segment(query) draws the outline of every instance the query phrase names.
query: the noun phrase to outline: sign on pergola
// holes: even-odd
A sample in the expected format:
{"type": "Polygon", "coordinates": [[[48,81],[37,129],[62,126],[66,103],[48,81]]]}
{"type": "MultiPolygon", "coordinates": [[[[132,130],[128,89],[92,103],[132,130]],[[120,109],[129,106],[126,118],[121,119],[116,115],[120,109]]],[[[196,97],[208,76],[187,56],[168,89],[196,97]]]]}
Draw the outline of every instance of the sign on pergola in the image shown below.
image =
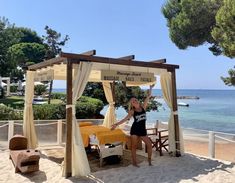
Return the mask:
{"type": "Polygon", "coordinates": [[[94,82],[103,82],[124,81],[128,85],[136,85],[134,86],[149,85],[156,82],[156,75],[161,76],[161,83],[165,91],[163,93],[166,97],[171,108],[172,124],[174,128],[169,128],[169,133],[173,129],[172,133],[173,135],[169,135],[169,139],[174,139],[175,156],[180,156],[180,149],[179,126],[177,108],[177,100],[176,87],[175,70],[180,67],[177,65],[166,64],[166,59],[156,60],[147,62],[134,60],[134,55],[119,58],[101,57],[95,56],[96,51],[92,50],[81,54],[65,53],[61,53],[60,56],[28,67],[29,71],[35,71],[36,78],[38,81],[47,80],[67,80],[67,85],[66,92],[67,96],[66,113],[66,142],[65,171],[66,177],[70,177],[72,174],[72,158],[71,154],[72,148],[72,116],[73,108],[72,110],[73,102],[73,81],[79,77],[75,78],[76,75],[79,71],[78,67],[86,73],[85,69],[81,69],[82,63],[91,63],[89,73],[86,77],[87,81],[94,82]]]}
{"type": "Polygon", "coordinates": [[[101,70],[101,80],[104,81],[116,81],[133,82],[150,83],[156,81],[156,78],[154,77],[154,73],[135,72],[125,71],[107,70],[106,70],[101,70]]]}

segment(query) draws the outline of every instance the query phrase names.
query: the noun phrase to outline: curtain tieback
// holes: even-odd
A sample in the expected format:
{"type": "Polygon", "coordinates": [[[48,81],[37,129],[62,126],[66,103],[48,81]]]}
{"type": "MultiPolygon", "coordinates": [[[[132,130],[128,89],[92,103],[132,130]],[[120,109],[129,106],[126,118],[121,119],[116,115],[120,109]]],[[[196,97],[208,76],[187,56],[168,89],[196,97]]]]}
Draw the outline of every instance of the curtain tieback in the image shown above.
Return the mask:
{"type": "Polygon", "coordinates": [[[109,105],[115,105],[115,102],[109,102],[109,105]]]}
{"type": "Polygon", "coordinates": [[[32,105],[32,102],[26,102],[24,103],[28,106],[32,105]]]}
{"type": "Polygon", "coordinates": [[[75,105],[74,104],[72,105],[66,105],[66,109],[72,108],[72,114],[75,115],[76,114],[75,105]]]}
{"type": "Polygon", "coordinates": [[[178,111],[172,111],[173,115],[178,115],[178,111]]]}

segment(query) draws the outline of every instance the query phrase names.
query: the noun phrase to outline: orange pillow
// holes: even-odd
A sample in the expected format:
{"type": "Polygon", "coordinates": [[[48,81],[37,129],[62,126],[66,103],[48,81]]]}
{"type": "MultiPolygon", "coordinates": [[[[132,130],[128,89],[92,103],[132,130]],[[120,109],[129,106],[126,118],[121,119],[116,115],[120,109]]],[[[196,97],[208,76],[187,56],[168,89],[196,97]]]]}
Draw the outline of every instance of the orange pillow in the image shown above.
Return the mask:
{"type": "Polygon", "coordinates": [[[94,124],[91,122],[79,122],[79,127],[88,126],[92,126],[94,124]]]}

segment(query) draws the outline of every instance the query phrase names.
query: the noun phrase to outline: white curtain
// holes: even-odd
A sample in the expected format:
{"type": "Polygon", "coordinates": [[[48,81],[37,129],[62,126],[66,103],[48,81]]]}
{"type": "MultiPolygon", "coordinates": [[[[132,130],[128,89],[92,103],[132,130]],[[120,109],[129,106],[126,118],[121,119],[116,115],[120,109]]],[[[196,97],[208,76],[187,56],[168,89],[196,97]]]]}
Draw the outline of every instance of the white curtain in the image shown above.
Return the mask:
{"type": "Polygon", "coordinates": [[[36,148],[38,143],[36,134],[35,130],[33,113],[33,109],[32,105],[34,94],[34,76],[35,72],[33,71],[27,71],[26,76],[25,96],[25,98],[24,114],[23,119],[23,133],[26,138],[27,138],[28,142],[28,148],[36,148]]]}
{"type": "MultiPolygon", "coordinates": [[[[177,113],[177,111],[173,111],[172,100],[172,95],[173,91],[172,88],[171,73],[167,72],[163,73],[162,73],[160,77],[162,91],[164,99],[171,111],[170,118],[168,122],[169,138],[169,152],[173,152],[174,153],[176,152],[175,139],[175,132],[174,119],[174,115],[178,114],[177,113]]],[[[179,124],[180,142],[180,152],[183,153],[184,153],[184,149],[183,138],[180,126],[180,122],[179,124]]]]}
{"type": "Polygon", "coordinates": [[[72,107],[73,114],[72,129],[72,176],[85,176],[89,174],[90,174],[90,168],[89,164],[85,150],[83,143],[82,138],[80,131],[80,128],[78,128],[76,117],[76,113],[75,108],[76,102],[81,96],[83,92],[88,81],[92,66],[92,63],[86,62],[80,62],[79,67],[75,69],[75,76],[73,80],[73,105],[71,106],[67,106],[68,109],[68,107],[72,107]]]}
{"type": "Polygon", "coordinates": [[[104,91],[105,93],[106,98],[109,104],[107,111],[105,115],[105,117],[102,125],[108,128],[111,128],[111,124],[112,126],[116,121],[115,109],[114,105],[115,103],[113,97],[114,99],[111,87],[111,84],[108,82],[102,82],[104,91]]]}

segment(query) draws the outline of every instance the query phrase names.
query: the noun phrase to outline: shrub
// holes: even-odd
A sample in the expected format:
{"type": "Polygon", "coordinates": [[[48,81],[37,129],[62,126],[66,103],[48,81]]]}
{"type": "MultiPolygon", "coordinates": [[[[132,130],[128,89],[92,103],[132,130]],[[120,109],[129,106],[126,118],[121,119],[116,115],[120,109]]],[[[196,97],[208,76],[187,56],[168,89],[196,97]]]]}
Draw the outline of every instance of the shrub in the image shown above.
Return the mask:
{"type": "MultiPolygon", "coordinates": [[[[79,119],[97,118],[97,116],[100,116],[100,111],[102,110],[104,105],[102,101],[98,99],[94,99],[89,97],[86,97],[82,96],[76,105],[76,117],[79,119]]],[[[35,120],[41,120],[60,119],[65,119],[66,117],[66,109],[65,105],[61,104],[44,104],[42,105],[33,105],[34,117],[35,120]]],[[[0,120],[10,120],[23,119],[23,111],[15,110],[12,108],[8,107],[4,105],[0,105],[0,120]]]]}
{"type": "Polygon", "coordinates": [[[10,92],[14,92],[13,93],[17,92],[17,87],[19,86],[12,85],[14,86],[10,86],[10,92]]]}
{"type": "Polygon", "coordinates": [[[34,89],[35,91],[34,90],[35,95],[41,95],[47,92],[47,86],[45,85],[36,85],[35,87],[34,85],[34,89]]]}
{"type": "Polygon", "coordinates": [[[76,105],[76,118],[78,119],[82,119],[95,118],[95,117],[100,115],[100,111],[103,109],[104,105],[104,104],[101,100],[93,98],[82,96],[79,100],[76,105]]]}
{"type": "Polygon", "coordinates": [[[15,110],[12,108],[6,106],[2,104],[0,104],[0,120],[18,120],[23,119],[23,111],[15,110]]]}
{"type": "MultiPolygon", "coordinates": [[[[103,108],[104,105],[102,101],[98,99],[94,99],[89,97],[86,97],[82,96],[79,100],[76,105],[76,118],[81,119],[95,118],[96,116],[100,116],[100,112],[103,108]]],[[[34,110],[34,119],[64,119],[66,118],[66,114],[65,105],[59,104],[45,104],[41,105],[35,105],[33,106],[34,110]]]]}
{"type": "Polygon", "coordinates": [[[65,119],[66,115],[65,111],[65,107],[64,105],[56,104],[45,104],[41,105],[34,105],[33,107],[34,115],[34,119],[42,119],[40,120],[49,119],[65,119]]]}

